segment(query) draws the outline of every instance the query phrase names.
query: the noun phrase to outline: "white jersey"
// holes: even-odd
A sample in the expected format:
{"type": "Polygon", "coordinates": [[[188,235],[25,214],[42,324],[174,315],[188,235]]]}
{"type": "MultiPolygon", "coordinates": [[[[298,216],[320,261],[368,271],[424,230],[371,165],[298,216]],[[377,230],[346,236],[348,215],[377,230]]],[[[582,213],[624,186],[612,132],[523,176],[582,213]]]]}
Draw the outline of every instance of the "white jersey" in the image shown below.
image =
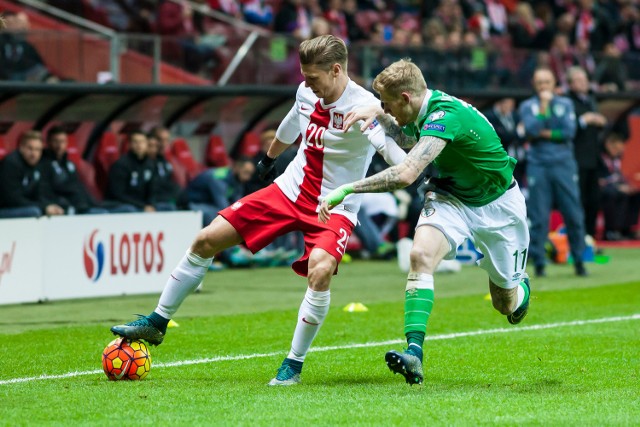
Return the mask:
{"type": "MultiPolygon", "coordinates": [[[[377,150],[391,166],[403,162],[406,154],[384,131],[376,121],[362,134],[359,124],[352,126],[347,133],[343,131],[344,118],[347,113],[358,107],[380,102],[372,94],[349,79],[345,90],[339,99],[331,104],[326,104],[302,83],[297,91],[295,104],[277,129],[276,138],[284,143],[291,144],[302,134],[301,144],[296,156],[282,175],[274,181],[287,197],[296,204],[318,210],[322,198],[341,185],[353,182],[364,178],[373,156],[377,150]]],[[[353,194],[346,197],[342,203],[334,208],[332,212],[344,215],[356,225],[362,194],[353,194]]]]}

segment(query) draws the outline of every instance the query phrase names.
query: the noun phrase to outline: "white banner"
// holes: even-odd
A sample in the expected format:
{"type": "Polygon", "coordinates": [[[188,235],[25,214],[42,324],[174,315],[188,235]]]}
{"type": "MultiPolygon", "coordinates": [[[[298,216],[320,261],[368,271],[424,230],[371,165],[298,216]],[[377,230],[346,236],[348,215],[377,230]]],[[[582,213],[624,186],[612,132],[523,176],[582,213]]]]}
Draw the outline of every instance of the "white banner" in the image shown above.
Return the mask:
{"type": "Polygon", "coordinates": [[[40,300],[43,292],[42,281],[43,268],[42,261],[42,240],[44,221],[36,219],[2,219],[0,223],[0,304],[6,304],[26,302],[36,302],[40,300]]]}
{"type": "Polygon", "coordinates": [[[0,220],[0,304],[132,294],[154,293],[161,292],[172,270],[185,253],[201,226],[201,212],[168,212],[158,213],[67,216],[40,219],[0,220]]]}

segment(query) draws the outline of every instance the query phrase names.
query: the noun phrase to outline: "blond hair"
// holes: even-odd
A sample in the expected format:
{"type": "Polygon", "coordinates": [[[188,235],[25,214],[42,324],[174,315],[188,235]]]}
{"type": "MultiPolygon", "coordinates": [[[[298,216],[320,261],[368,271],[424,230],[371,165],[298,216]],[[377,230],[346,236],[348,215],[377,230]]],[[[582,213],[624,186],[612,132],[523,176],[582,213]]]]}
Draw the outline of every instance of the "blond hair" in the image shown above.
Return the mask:
{"type": "Polygon", "coordinates": [[[299,56],[301,65],[314,65],[323,70],[327,71],[336,63],[340,64],[346,73],[348,58],[348,53],[346,45],[342,39],[332,35],[325,35],[304,41],[300,44],[299,51],[299,56]]]}
{"type": "Polygon", "coordinates": [[[419,95],[427,89],[427,85],[421,70],[408,58],[394,62],[383,70],[374,80],[372,86],[375,91],[379,93],[384,92],[394,97],[399,95],[403,92],[407,92],[414,95],[419,95]]]}
{"type": "Polygon", "coordinates": [[[4,18],[1,14],[0,17],[0,30],[2,30],[6,28],[6,23],[4,18]]]}
{"type": "Polygon", "coordinates": [[[34,130],[30,130],[23,132],[20,136],[19,141],[19,145],[22,145],[28,141],[34,140],[38,140],[42,141],[42,133],[38,131],[34,130]]]}

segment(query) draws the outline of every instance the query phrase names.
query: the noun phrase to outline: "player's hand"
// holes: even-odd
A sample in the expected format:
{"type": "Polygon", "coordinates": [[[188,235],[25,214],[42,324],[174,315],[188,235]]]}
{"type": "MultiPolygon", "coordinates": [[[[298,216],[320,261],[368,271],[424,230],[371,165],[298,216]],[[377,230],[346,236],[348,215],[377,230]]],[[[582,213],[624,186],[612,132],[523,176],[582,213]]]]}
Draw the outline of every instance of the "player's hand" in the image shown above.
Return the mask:
{"type": "Polygon", "coordinates": [[[364,120],[364,123],[361,125],[360,130],[362,132],[366,131],[368,127],[372,124],[375,119],[377,115],[385,113],[379,105],[373,105],[371,106],[358,108],[351,111],[346,114],[343,124],[343,128],[344,132],[348,131],[350,127],[360,120],[364,120]]]}
{"type": "Polygon", "coordinates": [[[341,203],[346,196],[354,192],[352,184],[345,184],[330,192],[323,200],[320,207],[318,214],[319,221],[326,224],[330,217],[330,210],[341,203]]]}
{"type": "Polygon", "coordinates": [[[256,167],[259,178],[263,181],[270,183],[276,178],[275,160],[265,155],[259,162],[256,167]]]}

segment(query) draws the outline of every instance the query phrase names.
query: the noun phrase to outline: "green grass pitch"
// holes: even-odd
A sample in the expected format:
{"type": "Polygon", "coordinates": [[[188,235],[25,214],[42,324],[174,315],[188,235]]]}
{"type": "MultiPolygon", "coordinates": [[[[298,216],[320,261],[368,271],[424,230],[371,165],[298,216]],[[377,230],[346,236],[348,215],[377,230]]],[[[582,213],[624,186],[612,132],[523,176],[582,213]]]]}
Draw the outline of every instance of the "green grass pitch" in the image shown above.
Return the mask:
{"type": "Polygon", "coordinates": [[[158,295],[133,296],[0,307],[0,425],[130,425],[183,426],[204,425],[298,426],[313,425],[523,425],[562,426],[640,425],[640,250],[609,250],[608,264],[589,265],[589,278],[575,278],[571,266],[549,266],[547,279],[532,279],[532,301],[528,317],[518,327],[510,326],[485,297],[488,291],[486,274],[477,267],[466,267],[458,274],[436,276],[436,300],[425,346],[425,384],[411,387],[388,370],[383,360],[386,350],[403,348],[403,291],[406,277],[393,262],[355,262],[343,265],[332,284],[332,309],[306,360],[301,386],[282,388],[267,387],[288,349],[306,282],[287,268],[226,271],[207,274],[203,291],[188,298],[175,319],[181,326],[170,329],[163,345],[151,348],[153,363],[150,375],[140,382],[109,382],[101,370],[101,351],[112,338],[109,326],[133,319],[133,313],[149,313],[155,306],[158,295]],[[347,313],[341,309],[350,302],[361,302],[370,309],[365,313],[347,313]]]}

